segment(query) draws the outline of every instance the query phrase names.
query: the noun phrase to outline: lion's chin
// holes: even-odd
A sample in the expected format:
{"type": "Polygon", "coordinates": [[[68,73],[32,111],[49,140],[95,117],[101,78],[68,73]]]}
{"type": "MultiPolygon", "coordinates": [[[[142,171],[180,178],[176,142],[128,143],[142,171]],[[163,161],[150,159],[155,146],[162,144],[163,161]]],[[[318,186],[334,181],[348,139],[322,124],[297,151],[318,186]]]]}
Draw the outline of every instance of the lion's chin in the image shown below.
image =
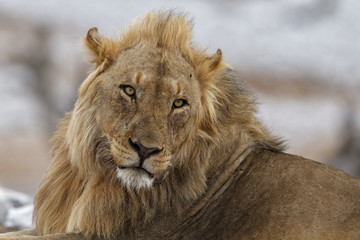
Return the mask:
{"type": "Polygon", "coordinates": [[[126,187],[130,189],[134,189],[138,190],[143,189],[147,189],[151,188],[154,182],[154,178],[149,175],[149,173],[143,170],[136,168],[118,168],[117,171],[117,176],[120,180],[122,184],[126,187]]]}

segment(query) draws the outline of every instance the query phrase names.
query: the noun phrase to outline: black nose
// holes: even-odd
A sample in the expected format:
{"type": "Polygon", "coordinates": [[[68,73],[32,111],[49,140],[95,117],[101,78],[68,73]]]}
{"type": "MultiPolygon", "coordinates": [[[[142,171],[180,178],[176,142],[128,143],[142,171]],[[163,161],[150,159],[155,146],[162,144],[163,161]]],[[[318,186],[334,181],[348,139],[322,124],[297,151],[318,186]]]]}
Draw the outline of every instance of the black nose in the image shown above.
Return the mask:
{"type": "Polygon", "coordinates": [[[132,148],[136,151],[140,158],[140,163],[139,167],[141,167],[143,163],[143,161],[147,158],[160,152],[163,150],[155,147],[150,148],[146,147],[143,145],[138,141],[133,142],[130,138],[129,141],[129,143],[132,148]]]}

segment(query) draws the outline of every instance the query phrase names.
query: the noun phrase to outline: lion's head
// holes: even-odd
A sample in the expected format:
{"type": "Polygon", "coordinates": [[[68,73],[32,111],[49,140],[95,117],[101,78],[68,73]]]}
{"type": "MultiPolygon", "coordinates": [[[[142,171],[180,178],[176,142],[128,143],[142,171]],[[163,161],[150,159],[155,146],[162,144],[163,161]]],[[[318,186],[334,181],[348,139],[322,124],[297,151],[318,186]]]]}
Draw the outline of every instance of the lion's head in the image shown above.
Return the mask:
{"type": "Polygon", "coordinates": [[[224,163],[239,146],[261,146],[276,150],[281,148],[279,141],[269,135],[255,117],[255,108],[253,99],[222,59],[222,54],[219,49],[214,55],[207,55],[204,50],[195,48],[191,42],[191,24],[183,15],[172,12],[153,12],[136,21],[118,40],[113,40],[100,35],[96,28],[90,29],[84,43],[91,52],[96,68],[82,84],[74,110],[63,120],[54,138],[53,163],[35,199],[35,217],[37,228],[40,233],[48,233],[66,231],[80,231],[86,234],[96,234],[107,237],[111,237],[125,229],[129,230],[141,221],[151,219],[159,209],[174,208],[181,214],[181,210],[206,191],[207,182],[223,168],[224,163]]]}
{"type": "Polygon", "coordinates": [[[151,187],[154,182],[161,182],[171,168],[179,164],[179,158],[175,156],[188,136],[193,135],[197,125],[199,111],[201,104],[201,95],[200,86],[196,78],[194,67],[180,53],[172,52],[167,49],[152,47],[144,45],[133,48],[120,53],[111,66],[105,71],[97,76],[96,83],[97,96],[94,103],[96,119],[96,123],[99,127],[109,143],[112,157],[117,166],[117,176],[126,187],[138,189],[151,187]]]}

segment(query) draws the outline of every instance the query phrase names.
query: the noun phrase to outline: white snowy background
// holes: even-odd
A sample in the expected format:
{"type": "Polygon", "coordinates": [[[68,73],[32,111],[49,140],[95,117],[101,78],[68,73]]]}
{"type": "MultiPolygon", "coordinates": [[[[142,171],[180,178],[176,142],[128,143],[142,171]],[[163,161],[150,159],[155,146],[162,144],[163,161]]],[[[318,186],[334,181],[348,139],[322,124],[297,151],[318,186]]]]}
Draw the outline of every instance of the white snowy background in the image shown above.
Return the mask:
{"type": "Polygon", "coordinates": [[[49,163],[49,141],[57,123],[66,111],[70,111],[76,98],[76,90],[91,66],[84,62],[78,44],[89,28],[96,26],[101,33],[115,37],[132,19],[153,9],[164,9],[175,8],[185,11],[194,21],[194,42],[209,49],[209,53],[221,48],[225,59],[247,83],[259,99],[259,116],[273,133],[287,140],[288,152],[301,155],[339,167],[353,175],[360,176],[360,0],[230,0],[136,1],[111,0],[103,1],[75,0],[71,1],[55,0],[0,0],[0,186],[27,193],[29,197],[0,188],[0,225],[31,227],[31,200],[49,163]]]}

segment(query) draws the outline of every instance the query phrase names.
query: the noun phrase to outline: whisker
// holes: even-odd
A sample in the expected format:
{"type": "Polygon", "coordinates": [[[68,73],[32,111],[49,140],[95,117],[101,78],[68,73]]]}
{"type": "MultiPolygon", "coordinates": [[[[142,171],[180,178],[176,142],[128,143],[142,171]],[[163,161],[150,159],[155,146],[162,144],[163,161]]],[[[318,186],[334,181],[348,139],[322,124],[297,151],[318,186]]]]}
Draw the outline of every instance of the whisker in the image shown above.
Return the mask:
{"type": "Polygon", "coordinates": [[[157,158],[152,161],[156,162],[160,162],[159,163],[165,162],[169,162],[171,160],[171,156],[170,156],[163,158],[159,159],[157,158]]]}
{"type": "Polygon", "coordinates": [[[128,149],[124,148],[120,148],[118,145],[112,144],[113,149],[114,148],[122,154],[132,155],[131,154],[131,153],[128,149]]]}

